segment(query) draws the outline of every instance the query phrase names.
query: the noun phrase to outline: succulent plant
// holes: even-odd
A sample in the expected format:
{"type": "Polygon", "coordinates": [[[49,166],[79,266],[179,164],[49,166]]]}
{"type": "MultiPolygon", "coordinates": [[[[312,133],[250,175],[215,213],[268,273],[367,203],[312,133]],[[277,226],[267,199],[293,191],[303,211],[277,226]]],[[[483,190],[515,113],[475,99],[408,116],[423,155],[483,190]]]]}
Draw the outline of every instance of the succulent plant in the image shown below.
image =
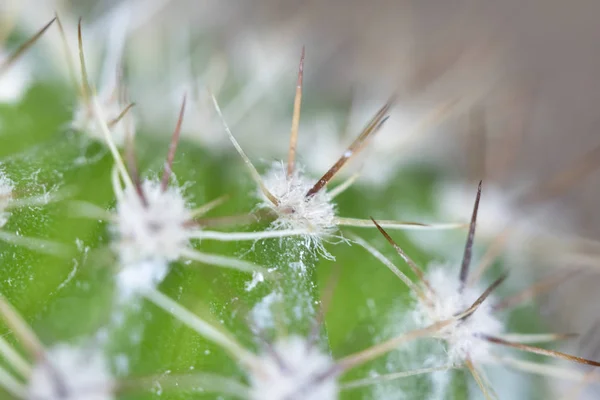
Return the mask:
{"type": "MultiPolygon", "coordinates": [[[[182,104],[172,132],[152,132],[153,126],[133,121],[136,108],[127,91],[127,73],[94,87],[87,72],[85,31],[78,25],[78,64],[66,39],[76,35],[56,17],[29,40],[16,33],[9,42],[22,41],[0,65],[0,92],[17,83],[22,94],[7,97],[0,107],[1,156],[0,173],[0,255],[2,262],[0,309],[3,333],[0,337],[0,386],[3,398],[35,400],[101,400],[128,398],[292,400],[466,398],[543,398],[547,392],[547,381],[520,374],[524,372],[576,381],[573,385],[585,385],[595,379],[586,371],[511,354],[514,349],[596,367],[599,363],[537,345],[571,338],[571,333],[547,333],[530,300],[563,280],[555,275],[499,301],[500,296],[524,286],[505,277],[511,266],[497,252],[482,258],[476,230],[479,203],[485,204],[486,183],[471,194],[476,200],[470,221],[424,222],[437,214],[436,184],[442,181],[441,171],[421,165],[397,170],[387,186],[368,186],[357,180],[360,164],[333,187],[341,169],[363,151],[385,121],[394,102],[393,96],[319,178],[299,162],[322,150],[315,145],[308,154],[297,154],[302,137],[300,126],[304,62],[302,53],[293,105],[291,135],[287,159],[261,164],[251,161],[262,155],[247,154],[228,125],[214,93],[203,91],[211,117],[220,123],[205,127],[232,143],[230,151],[216,150],[181,135],[188,107],[200,104],[195,96],[181,92],[182,104]],[[72,84],[59,79],[33,80],[28,91],[9,73],[22,73],[18,62],[27,61],[36,68],[45,68],[43,57],[32,47],[42,35],[56,35],[64,44],[67,67],[75,71],[72,84]],[[440,234],[452,250],[448,260],[436,260],[440,234]],[[399,215],[422,216],[423,221],[409,222],[395,220],[399,215]],[[461,262],[455,244],[467,238],[461,262]],[[418,241],[406,232],[422,230],[418,241]]],[[[109,55],[105,69],[117,71],[121,67],[122,49],[109,55]]],[[[265,134],[256,141],[288,140],[279,132],[265,134]]],[[[484,238],[487,246],[504,230],[494,225],[492,233],[484,238]]],[[[236,95],[218,93],[226,102],[236,95]]],[[[272,129],[270,121],[263,120],[264,130],[272,129]]]]}

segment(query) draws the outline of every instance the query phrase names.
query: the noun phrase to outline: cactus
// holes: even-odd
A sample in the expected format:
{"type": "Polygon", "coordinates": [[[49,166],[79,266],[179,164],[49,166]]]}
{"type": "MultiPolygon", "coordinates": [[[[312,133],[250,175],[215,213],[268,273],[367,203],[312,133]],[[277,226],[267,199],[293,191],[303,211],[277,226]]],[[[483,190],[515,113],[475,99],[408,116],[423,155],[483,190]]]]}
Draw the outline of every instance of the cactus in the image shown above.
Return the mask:
{"type": "MultiPolygon", "coordinates": [[[[509,348],[594,366],[599,363],[538,346],[542,343],[570,339],[571,334],[547,333],[530,300],[561,280],[554,276],[512,296],[517,287],[500,272],[511,268],[503,257],[480,257],[485,243],[477,243],[476,226],[479,202],[485,202],[485,184],[477,190],[471,221],[403,222],[392,219],[407,212],[432,221],[436,213],[435,185],[444,179],[441,171],[423,166],[398,170],[386,187],[361,184],[359,165],[352,165],[359,151],[368,157],[369,142],[385,122],[394,100],[390,99],[320,177],[307,173],[298,160],[310,161],[311,154],[296,154],[302,135],[299,122],[303,98],[304,51],[297,79],[287,160],[263,165],[252,161],[271,154],[245,154],[216,98],[232,95],[207,93],[218,133],[231,143],[230,151],[214,151],[181,135],[187,111],[199,101],[191,92],[172,119],[173,132],[152,132],[153,127],[133,121],[135,106],[123,90],[128,80],[100,84],[96,89],[87,74],[85,30],[80,22],[77,35],[55,18],[30,39],[14,36],[23,42],[0,66],[0,86],[15,83],[8,75],[27,56],[43,69],[43,56],[34,48],[41,35],[55,35],[64,45],[74,82],[37,80],[20,96],[13,96],[0,106],[1,155],[0,176],[0,251],[2,262],[0,309],[3,333],[0,337],[0,386],[3,398],[51,400],[235,398],[275,400],[505,398],[543,398],[548,384],[534,375],[562,376],[583,384],[591,377],[569,365],[560,366],[510,353],[509,348]],[[450,260],[438,261],[439,235],[453,245],[450,260]],[[79,65],[75,61],[67,38],[78,37],[79,65]],[[462,249],[455,244],[467,240],[460,268],[453,267],[462,249]],[[347,163],[351,172],[340,179],[340,171],[347,163]],[[510,373],[509,369],[535,373],[529,376],[510,373]],[[422,229],[419,241],[409,234],[422,229]]],[[[260,140],[287,140],[281,132],[272,132],[260,140]]]]}

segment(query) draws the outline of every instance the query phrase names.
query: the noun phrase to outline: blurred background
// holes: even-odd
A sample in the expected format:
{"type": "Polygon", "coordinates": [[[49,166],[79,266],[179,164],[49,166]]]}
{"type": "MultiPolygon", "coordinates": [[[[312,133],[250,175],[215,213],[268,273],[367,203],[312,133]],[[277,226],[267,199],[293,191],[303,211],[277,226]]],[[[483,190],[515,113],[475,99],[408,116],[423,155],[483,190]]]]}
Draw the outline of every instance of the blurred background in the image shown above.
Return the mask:
{"type": "MultiPolygon", "coordinates": [[[[222,99],[225,116],[247,152],[269,159],[285,155],[297,69],[302,47],[306,47],[304,102],[300,131],[300,151],[304,165],[312,173],[321,173],[391,94],[399,95],[389,120],[359,164],[363,191],[392,184],[398,169],[424,165],[437,171],[443,179],[435,192],[435,218],[449,219],[469,216],[476,181],[484,179],[479,239],[493,244],[508,228],[510,238],[505,248],[516,265],[514,273],[543,277],[557,269],[580,268],[540,303],[540,314],[553,316],[547,322],[558,332],[582,332],[584,339],[565,348],[585,357],[599,359],[597,327],[600,278],[597,274],[600,230],[600,117],[600,49],[600,2],[592,0],[411,0],[305,0],[301,1],[265,0],[158,0],[68,1],[3,0],[3,21],[14,21],[23,34],[35,32],[57,10],[72,35],[79,16],[84,16],[87,55],[93,79],[100,85],[113,80],[119,64],[125,65],[128,90],[135,101],[139,124],[153,127],[152,132],[169,134],[184,91],[194,104],[183,123],[186,136],[216,152],[230,152],[229,144],[212,112],[205,88],[210,88],[222,99]],[[528,269],[531,252],[539,267],[528,269]]],[[[53,66],[34,70],[44,79],[70,79],[59,35],[43,37],[53,66]]],[[[443,245],[430,236],[413,238],[442,252],[443,245]]],[[[591,391],[580,398],[597,398],[600,393],[591,391]]],[[[71,50],[76,48],[75,36],[71,37],[71,50]]]]}

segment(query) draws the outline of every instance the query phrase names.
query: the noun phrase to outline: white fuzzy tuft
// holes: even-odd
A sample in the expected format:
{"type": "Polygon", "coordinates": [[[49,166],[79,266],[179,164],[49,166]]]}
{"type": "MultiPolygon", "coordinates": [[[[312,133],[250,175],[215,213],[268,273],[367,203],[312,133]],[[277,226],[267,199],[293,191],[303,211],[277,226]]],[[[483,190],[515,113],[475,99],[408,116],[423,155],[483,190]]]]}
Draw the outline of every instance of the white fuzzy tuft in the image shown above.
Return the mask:
{"type": "MultiPolygon", "coordinates": [[[[477,361],[489,361],[491,357],[490,353],[491,345],[486,341],[477,337],[478,334],[499,335],[503,330],[503,324],[495,316],[491,307],[491,295],[474,313],[464,320],[455,322],[439,332],[438,336],[447,342],[450,362],[460,364],[467,358],[477,361]]],[[[469,308],[484,291],[477,288],[465,287],[463,291],[459,292],[460,283],[456,271],[443,267],[438,266],[431,269],[427,274],[427,278],[436,295],[432,304],[419,301],[416,312],[416,318],[419,324],[425,325],[449,319],[469,308]]]]}
{"type": "Polygon", "coordinates": [[[4,172],[0,171],[0,228],[2,228],[7,222],[10,216],[10,211],[9,213],[8,208],[12,199],[14,187],[14,183],[8,178],[4,172]]]}
{"type": "Polygon", "coordinates": [[[127,265],[119,271],[116,278],[119,289],[119,293],[123,299],[129,299],[136,294],[156,287],[159,283],[163,281],[168,272],[168,264],[166,261],[154,260],[146,260],[127,265]]]}
{"type": "Polygon", "coordinates": [[[168,188],[163,192],[160,186],[160,182],[152,180],[145,180],[142,184],[142,188],[147,204],[143,202],[134,188],[125,189],[123,199],[117,203],[117,219],[116,232],[118,236],[118,252],[121,262],[125,265],[145,260],[158,260],[173,261],[179,258],[181,251],[187,247],[189,242],[189,230],[186,225],[192,218],[191,211],[186,207],[186,202],[180,191],[175,188],[168,188]]]}
{"type": "Polygon", "coordinates": [[[263,178],[265,186],[279,201],[278,205],[272,204],[259,190],[259,196],[262,201],[261,206],[272,209],[278,217],[273,226],[278,229],[295,229],[309,231],[311,239],[317,240],[335,231],[335,207],[325,189],[320,191],[310,198],[306,198],[306,194],[313,186],[315,182],[303,175],[302,170],[297,167],[292,176],[288,178],[286,168],[282,162],[276,162],[263,178]]]}
{"type": "Polygon", "coordinates": [[[78,348],[65,344],[60,344],[50,349],[42,360],[35,365],[28,386],[28,399],[43,400],[114,400],[113,390],[114,386],[107,362],[103,354],[95,350],[78,348]]]}
{"type": "MultiPolygon", "coordinates": [[[[122,118],[117,122],[111,125],[111,122],[117,118],[122,113],[126,106],[119,101],[113,93],[102,93],[96,96],[96,100],[101,109],[101,115],[106,118],[106,122],[109,126],[112,135],[112,139],[117,147],[121,147],[124,145],[128,129],[131,133],[135,131],[131,116],[129,115],[130,111],[122,118]],[[127,124],[131,125],[128,128],[127,124]]],[[[71,128],[88,135],[91,139],[105,143],[105,136],[91,108],[85,101],[81,100],[75,109],[71,123],[71,128]]],[[[90,99],[90,104],[93,104],[94,99],[90,99]]]]}
{"type": "Polygon", "coordinates": [[[307,341],[299,336],[291,336],[273,343],[273,350],[277,358],[270,352],[264,354],[261,358],[260,368],[252,374],[251,379],[252,390],[250,399],[257,400],[331,400],[337,399],[339,389],[335,375],[325,377],[321,376],[333,366],[333,362],[329,356],[323,353],[313,346],[308,347],[307,341]]]}
{"type": "Polygon", "coordinates": [[[153,287],[166,276],[168,263],[177,260],[188,246],[190,229],[185,226],[193,218],[184,198],[179,190],[171,187],[162,192],[159,181],[145,180],[142,184],[142,188],[147,204],[143,202],[134,188],[126,188],[123,193],[123,198],[117,203],[117,218],[113,230],[117,237],[115,246],[122,269],[118,276],[120,284],[129,290],[138,290],[147,287],[153,287]]]}

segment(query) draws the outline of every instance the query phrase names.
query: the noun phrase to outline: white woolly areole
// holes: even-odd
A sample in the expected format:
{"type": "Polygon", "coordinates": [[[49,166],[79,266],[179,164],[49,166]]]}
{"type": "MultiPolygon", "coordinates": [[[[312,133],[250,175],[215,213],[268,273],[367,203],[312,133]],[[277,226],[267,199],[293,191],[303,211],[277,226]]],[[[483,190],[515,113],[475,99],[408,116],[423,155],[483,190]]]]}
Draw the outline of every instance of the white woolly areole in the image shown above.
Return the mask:
{"type": "MultiPolygon", "coordinates": [[[[492,296],[489,296],[479,308],[466,319],[453,323],[442,330],[436,335],[448,343],[448,353],[450,361],[458,364],[469,358],[475,361],[488,361],[491,357],[490,351],[491,345],[486,341],[477,337],[478,334],[486,334],[496,336],[503,332],[503,324],[494,315],[491,305],[493,303],[492,296]]],[[[456,270],[445,267],[436,266],[427,273],[427,278],[435,294],[432,305],[419,300],[415,315],[418,323],[424,326],[437,322],[449,319],[469,308],[479,297],[485,291],[475,287],[466,287],[459,293],[460,282],[456,270]]]]}
{"type": "Polygon", "coordinates": [[[11,213],[7,210],[9,206],[13,196],[14,184],[10,178],[8,178],[4,172],[0,171],[0,228],[4,226],[7,223],[11,213]]]}
{"type": "Polygon", "coordinates": [[[269,208],[275,212],[278,218],[274,223],[275,228],[306,230],[310,232],[310,236],[318,240],[321,236],[329,234],[335,230],[335,207],[331,198],[324,188],[310,198],[306,198],[306,194],[313,186],[315,182],[303,175],[302,170],[297,167],[291,177],[287,177],[287,167],[281,162],[275,162],[263,178],[264,183],[267,188],[279,201],[279,205],[273,205],[259,189],[259,196],[262,201],[261,206],[269,208]]]}
{"type": "MultiPolygon", "coordinates": [[[[0,103],[15,103],[21,100],[29,87],[31,79],[31,70],[30,65],[22,60],[19,60],[0,76],[0,103]]],[[[10,55],[0,49],[0,61],[8,58],[10,55]]]]}
{"type": "Polygon", "coordinates": [[[113,380],[106,360],[103,354],[95,350],[77,348],[67,344],[61,344],[52,348],[45,354],[46,358],[37,363],[34,368],[29,382],[27,398],[33,400],[113,400],[113,380]]]}
{"type": "Polygon", "coordinates": [[[159,181],[145,180],[142,184],[142,188],[147,204],[143,202],[134,188],[126,188],[123,193],[123,197],[117,204],[117,213],[116,224],[112,227],[117,239],[114,244],[122,269],[118,276],[119,281],[124,287],[132,290],[153,287],[166,276],[168,263],[177,260],[189,244],[189,229],[186,225],[193,218],[179,189],[170,187],[163,191],[159,181]]]}
{"type": "Polygon", "coordinates": [[[127,124],[130,124],[129,131],[134,132],[133,122],[130,114],[131,110],[122,118],[117,123],[110,123],[119,117],[126,107],[117,99],[113,93],[107,94],[98,94],[95,99],[91,99],[89,104],[83,100],[79,101],[75,109],[71,123],[72,128],[87,135],[92,139],[98,141],[105,142],[105,136],[96,118],[90,105],[96,100],[100,108],[102,117],[104,117],[112,135],[112,139],[117,147],[123,147],[128,130],[127,124]]]}
{"type": "Polygon", "coordinates": [[[116,278],[119,288],[119,292],[123,299],[128,299],[137,294],[156,287],[159,283],[163,281],[168,272],[168,263],[164,261],[151,260],[137,262],[126,266],[118,272],[116,278]]]}
{"type": "Polygon", "coordinates": [[[260,359],[259,369],[251,377],[251,399],[256,400],[334,400],[338,398],[339,389],[336,377],[333,375],[325,378],[321,376],[333,366],[333,360],[314,346],[310,346],[304,338],[297,336],[290,336],[284,339],[279,340],[273,344],[273,352],[276,356],[267,351],[260,359]]]}

